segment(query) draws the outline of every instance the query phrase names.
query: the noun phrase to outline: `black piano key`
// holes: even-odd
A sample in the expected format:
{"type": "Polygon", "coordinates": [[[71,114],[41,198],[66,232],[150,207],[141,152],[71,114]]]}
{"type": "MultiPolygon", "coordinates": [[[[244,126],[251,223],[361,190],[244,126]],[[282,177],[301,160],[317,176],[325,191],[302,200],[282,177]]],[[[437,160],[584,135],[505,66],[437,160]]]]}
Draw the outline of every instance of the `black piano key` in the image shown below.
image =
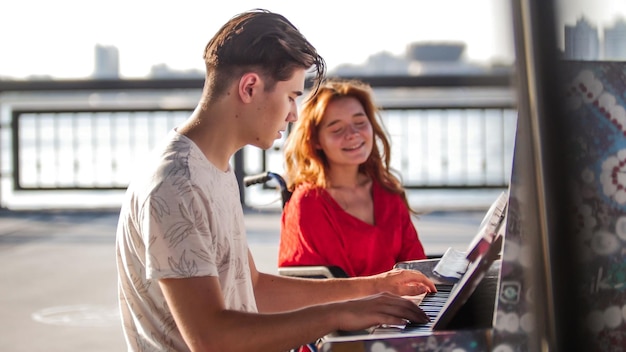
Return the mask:
{"type": "Polygon", "coordinates": [[[454,287],[454,285],[448,284],[435,284],[435,286],[438,292],[451,292],[454,287]]]}
{"type": "Polygon", "coordinates": [[[408,331],[412,331],[411,332],[418,330],[416,329],[429,329],[431,328],[433,324],[432,322],[424,323],[416,323],[410,322],[405,326],[404,331],[410,332],[408,331]]]}
{"type": "Polygon", "coordinates": [[[438,296],[426,297],[421,301],[427,303],[434,302],[444,302],[448,300],[449,296],[450,295],[441,295],[443,296],[438,296]]]}

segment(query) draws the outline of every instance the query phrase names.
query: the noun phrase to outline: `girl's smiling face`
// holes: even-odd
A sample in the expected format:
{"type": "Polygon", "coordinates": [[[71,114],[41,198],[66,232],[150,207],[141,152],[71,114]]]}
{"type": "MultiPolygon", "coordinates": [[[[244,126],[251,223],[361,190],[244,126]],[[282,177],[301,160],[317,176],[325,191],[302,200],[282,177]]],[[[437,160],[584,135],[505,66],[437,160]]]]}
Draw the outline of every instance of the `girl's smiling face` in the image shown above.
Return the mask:
{"type": "Polygon", "coordinates": [[[343,97],[332,101],[328,105],[323,116],[318,133],[319,141],[317,148],[323,150],[331,167],[335,164],[358,166],[367,160],[372,150],[373,144],[373,132],[371,123],[362,105],[359,100],[353,97],[343,97]]]}

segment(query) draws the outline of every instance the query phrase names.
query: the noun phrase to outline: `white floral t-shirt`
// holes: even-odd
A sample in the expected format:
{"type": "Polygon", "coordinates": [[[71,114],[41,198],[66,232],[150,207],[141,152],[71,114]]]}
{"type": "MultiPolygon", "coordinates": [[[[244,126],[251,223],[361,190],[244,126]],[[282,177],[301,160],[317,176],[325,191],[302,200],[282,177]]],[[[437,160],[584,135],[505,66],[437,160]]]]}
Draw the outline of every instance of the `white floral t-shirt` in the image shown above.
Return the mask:
{"type": "Polygon", "coordinates": [[[248,248],[237,180],[231,169],[226,172],[220,170],[207,160],[199,148],[188,138],[172,131],[166,144],[151,163],[129,187],[122,207],[117,230],[116,248],[119,282],[119,298],[124,333],[130,351],[189,351],[176,325],[158,284],[160,278],[179,278],[203,276],[215,276],[219,278],[227,309],[253,312],[257,311],[248,263],[248,248]]]}

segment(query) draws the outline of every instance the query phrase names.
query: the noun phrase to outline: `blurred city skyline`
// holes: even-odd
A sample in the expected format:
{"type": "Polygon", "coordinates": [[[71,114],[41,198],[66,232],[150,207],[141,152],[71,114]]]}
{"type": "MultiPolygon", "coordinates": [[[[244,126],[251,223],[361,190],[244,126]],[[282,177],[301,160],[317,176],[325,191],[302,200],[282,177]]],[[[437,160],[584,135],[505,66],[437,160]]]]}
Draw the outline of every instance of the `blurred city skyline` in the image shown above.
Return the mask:
{"type": "MultiPolygon", "coordinates": [[[[425,41],[408,43],[404,53],[397,55],[384,51],[370,54],[365,61],[359,64],[341,63],[330,70],[329,75],[346,76],[390,75],[414,75],[433,74],[437,75],[458,74],[486,74],[512,68],[512,63],[494,62],[489,63],[468,61],[466,55],[467,43],[456,41],[425,41]]],[[[585,60],[626,60],[626,19],[619,17],[612,23],[601,26],[589,21],[585,15],[577,19],[575,24],[564,24],[564,42],[559,49],[564,59],[585,60]]],[[[122,79],[120,72],[120,52],[117,46],[96,44],[94,48],[93,73],[85,78],[104,79],[122,79]]],[[[176,69],[165,63],[153,64],[145,78],[202,78],[205,70],[196,68],[176,69]]],[[[55,79],[51,75],[25,77],[31,79],[55,79]]]]}
{"type": "MultiPolygon", "coordinates": [[[[96,47],[116,47],[119,78],[144,78],[175,73],[182,76],[204,74],[202,51],[206,42],[224,22],[237,13],[258,7],[281,13],[291,20],[318,49],[327,62],[330,71],[362,74],[374,69],[389,73],[423,74],[433,70],[447,72],[484,70],[489,67],[511,66],[514,60],[510,2],[499,0],[463,0],[417,1],[387,0],[384,5],[363,6],[360,2],[349,0],[343,1],[319,0],[314,9],[303,9],[300,4],[275,0],[241,0],[214,6],[189,0],[181,0],[174,5],[164,0],[111,0],[97,7],[79,0],[7,0],[3,5],[6,14],[0,24],[0,46],[7,55],[0,56],[0,79],[66,79],[87,78],[97,76],[96,47]],[[465,48],[451,71],[449,65],[417,64],[405,56],[414,43],[461,43],[465,48]]],[[[558,0],[557,6],[559,50],[565,51],[565,27],[574,26],[582,18],[599,30],[599,40],[603,40],[603,30],[626,17],[626,3],[622,0],[558,0]]]]}
{"type": "MultiPolygon", "coordinates": [[[[466,43],[448,41],[446,42],[418,42],[408,44],[405,52],[399,55],[394,55],[385,51],[372,54],[361,64],[342,63],[330,70],[328,75],[347,76],[392,75],[419,75],[434,74],[438,75],[457,74],[479,74],[486,73],[503,68],[511,68],[506,64],[472,63],[465,59],[466,43]]],[[[94,70],[92,78],[101,79],[118,79],[122,78],[119,71],[120,53],[117,47],[96,45],[95,50],[94,70]]],[[[193,68],[180,70],[172,68],[164,63],[152,66],[146,78],[204,78],[204,69],[193,68]]],[[[42,79],[49,79],[52,77],[38,77],[42,79]]]]}
{"type": "Polygon", "coordinates": [[[499,0],[479,0],[468,2],[464,0],[417,1],[389,0],[382,4],[367,4],[350,0],[342,1],[320,0],[310,7],[305,7],[300,3],[275,0],[241,0],[222,3],[217,7],[208,2],[181,0],[175,3],[159,0],[110,0],[97,6],[92,3],[75,0],[8,0],[3,3],[4,18],[0,23],[0,47],[8,54],[0,56],[0,76],[18,79],[29,77],[80,78],[91,76],[94,68],[94,47],[98,45],[118,47],[121,78],[136,78],[148,76],[153,65],[162,65],[181,71],[192,69],[204,70],[202,52],[206,43],[219,27],[235,14],[257,7],[264,8],[285,15],[317,48],[331,70],[343,64],[361,65],[372,55],[383,51],[392,56],[401,56],[409,43],[429,41],[439,42],[446,41],[466,43],[466,60],[472,62],[512,62],[513,55],[511,17],[507,2],[499,0]]]}

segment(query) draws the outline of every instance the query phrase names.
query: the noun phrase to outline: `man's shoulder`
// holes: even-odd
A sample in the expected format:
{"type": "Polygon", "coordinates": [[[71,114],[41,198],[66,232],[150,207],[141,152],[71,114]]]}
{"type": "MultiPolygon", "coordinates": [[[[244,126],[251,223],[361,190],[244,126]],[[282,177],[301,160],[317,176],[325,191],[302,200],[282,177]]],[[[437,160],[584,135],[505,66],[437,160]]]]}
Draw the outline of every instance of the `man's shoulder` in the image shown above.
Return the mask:
{"type": "Polygon", "coordinates": [[[153,149],[143,157],[140,163],[134,169],[130,186],[136,190],[143,190],[147,193],[153,193],[154,191],[162,188],[165,180],[169,184],[179,185],[182,183],[190,180],[190,174],[188,162],[189,147],[187,143],[170,135],[159,146],[153,149]]]}

